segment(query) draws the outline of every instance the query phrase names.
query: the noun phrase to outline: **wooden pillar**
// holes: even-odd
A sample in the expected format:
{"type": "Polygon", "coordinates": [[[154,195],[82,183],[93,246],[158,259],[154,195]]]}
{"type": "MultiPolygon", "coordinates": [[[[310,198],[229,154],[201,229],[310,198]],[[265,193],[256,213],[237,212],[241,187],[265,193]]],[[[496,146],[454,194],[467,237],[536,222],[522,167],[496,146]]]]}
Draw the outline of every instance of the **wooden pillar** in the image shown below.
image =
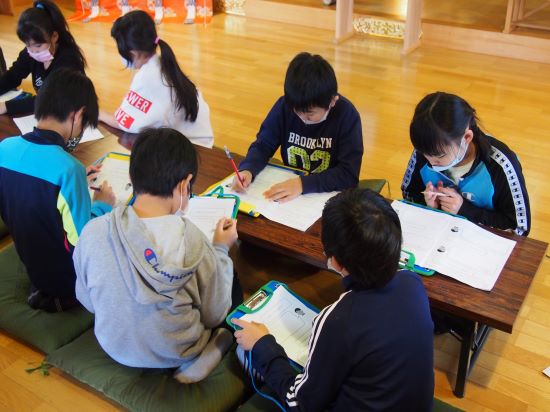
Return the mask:
{"type": "Polygon", "coordinates": [[[336,25],[335,42],[338,43],[343,41],[354,35],[353,34],[353,16],[354,0],[337,0],[336,5],[336,25]]]}
{"type": "Polygon", "coordinates": [[[402,51],[402,54],[407,54],[417,48],[420,44],[422,9],[422,0],[409,0],[407,4],[407,13],[405,27],[404,43],[402,51]]]}

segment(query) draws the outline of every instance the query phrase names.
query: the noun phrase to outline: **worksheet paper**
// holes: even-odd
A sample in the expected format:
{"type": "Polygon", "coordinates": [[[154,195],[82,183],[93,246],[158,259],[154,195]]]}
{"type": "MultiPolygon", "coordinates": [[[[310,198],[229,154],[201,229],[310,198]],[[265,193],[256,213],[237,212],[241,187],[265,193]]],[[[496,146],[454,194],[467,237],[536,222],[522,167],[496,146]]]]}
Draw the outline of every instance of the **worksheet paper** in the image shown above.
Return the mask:
{"type": "MultiPolygon", "coordinates": [[[[37,125],[37,121],[33,115],[23,117],[13,118],[14,123],[16,124],[22,134],[30,133],[37,125]]],[[[85,129],[80,143],[83,143],[91,141],[98,140],[104,137],[100,131],[96,128],[89,127],[85,129]]]]}
{"type": "Polygon", "coordinates": [[[255,211],[261,214],[268,219],[289,227],[302,231],[305,231],[321,217],[324,206],[327,200],[339,192],[316,193],[301,195],[290,201],[282,203],[266,200],[263,193],[275,184],[293,178],[298,178],[297,174],[289,170],[274,166],[267,165],[256,177],[245,193],[239,193],[231,190],[234,174],[230,175],[220,183],[224,189],[224,193],[237,195],[242,201],[255,206],[255,211]]]}
{"type": "Polygon", "coordinates": [[[496,282],[516,243],[515,241],[498,236],[482,228],[467,220],[443,213],[415,206],[399,201],[393,201],[392,206],[399,216],[403,235],[403,242],[402,249],[415,255],[417,265],[429,268],[479,289],[490,291],[496,282]]]}
{"type": "Polygon", "coordinates": [[[212,242],[216,226],[219,220],[223,218],[232,218],[232,216],[236,200],[231,198],[222,198],[210,197],[194,197],[189,200],[189,208],[185,216],[195,224],[206,236],[212,242]]]}
{"type": "Polygon", "coordinates": [[[273,293],[270,299],[258,312],[250,314],[246,314],[240,318],[251,323],[252,321],[265,324],[269,331],[284,349],[289,358],[304,368],[307,361],[308,355],[308,344],[312,329],[313,321],[318,313],[307,306],[285,288],[280,285],[273,293]]]}
{"type": "Polygon", "coordinates": [[[0,96],[0,102],[6,102],[13,99],[18,96],[24,91],[21,90],[11,90],[1,95],[0,96]]]}
{"type": "MultiPolygon", "coordinates": [[[[133,195],[133,188],[130,182],[129,171],[129,156],[122,159],[117,157],[107,157],[101,162],[102,166],[98,175],[91,184],[91,186],[99,188],[105,180],[111,186],[116,197],[116,205],[126,205],[133,195]]],[[[90,195],[94,195],[92,191],[90,195]]]]}

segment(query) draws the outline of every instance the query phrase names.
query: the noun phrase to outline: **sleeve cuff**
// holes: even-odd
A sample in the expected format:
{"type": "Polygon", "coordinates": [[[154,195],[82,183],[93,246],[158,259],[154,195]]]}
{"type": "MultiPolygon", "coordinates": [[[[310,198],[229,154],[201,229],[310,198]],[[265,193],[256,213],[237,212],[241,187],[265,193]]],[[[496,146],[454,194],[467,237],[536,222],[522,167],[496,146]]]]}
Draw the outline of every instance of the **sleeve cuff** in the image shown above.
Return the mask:
{"type": "Polygon", "coordinates": [[[108,213],[112,211],[112,206],[107,204],[107,203],[100,201],[94,201],[92,204],[92,216],[94,217],[98,217],[108,213]]]}
{"type": "Polygon", "coordinates": [[[284,350],[276,341],[273,335],[267,334],[269,335],[264,336],[258,340],[252,349],[252,355],[256,363],[260,368],[263,371],[266,365],[267,365],[274,359],[279,357],[283,357],[288,358],[284,350]]]}

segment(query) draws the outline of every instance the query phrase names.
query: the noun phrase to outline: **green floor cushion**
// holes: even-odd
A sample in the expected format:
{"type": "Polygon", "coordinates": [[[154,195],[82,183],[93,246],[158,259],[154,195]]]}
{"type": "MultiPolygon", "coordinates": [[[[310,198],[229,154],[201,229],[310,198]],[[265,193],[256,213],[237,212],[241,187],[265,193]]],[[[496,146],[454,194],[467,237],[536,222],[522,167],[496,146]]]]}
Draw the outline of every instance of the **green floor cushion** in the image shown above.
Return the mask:
{"type": "Polygon", "coordinates": [[[7,227],[2,219],[0,217],[0,238],[3,238],[9,234],[8,228],[7,227]]]}
{"type": "MultiPolygon", "coordinates": [[[[271,401],[257,394],[253,396],[238,409],[238,412],[280,412],[280,409],[271,401]]],[[[440,400],[434,398],[433,408],[433,412],[463,412],[462,410],[440,400]]],[[[261,391],[271,396],[274,396],[274,392],[269,389],[270,388],[263,387],[261,391]]]]}
{"type": "Polygon", "coordinates": [[[221,362],[205,380],[192,384],[181,384],[172,377],[173,370],[131,368],[116,363],[102,350],[91,329],[69,344],[48,355],[46,361],[80,381],[94,388],[116,402],[132,411],[198,411],[202,412],[229,411],[235,410],[243,400],[246,389],[242,370],[234,353],[234,349],[230,349],[221,362]]]}
{"type": "Polygon", "coordinates": [[[66,312],[58,313],[48,313],[44,311],[31,309],[26,302],[30,287],[30,283],[23,266],[12,243],[0,251],[0,329],[46,353],[50,352],[68,343],[91,327],[93,323],[93,315],[82,308],[76,308],[66,312]]]}

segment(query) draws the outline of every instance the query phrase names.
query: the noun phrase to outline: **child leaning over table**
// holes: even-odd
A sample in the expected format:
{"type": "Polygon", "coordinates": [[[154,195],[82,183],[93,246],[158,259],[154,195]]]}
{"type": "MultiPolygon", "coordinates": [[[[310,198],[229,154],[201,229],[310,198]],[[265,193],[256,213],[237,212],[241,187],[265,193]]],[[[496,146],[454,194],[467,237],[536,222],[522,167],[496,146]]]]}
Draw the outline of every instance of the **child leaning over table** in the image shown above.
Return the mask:
{"type": "Polygon", "coordinates": [[[412,272],[398,269],[402,238],[400,223],[397,214],[381,196],[369,190],[350,189],[335,196],[326,203],[322,218],[322,240],[328,267],[341,275],[345,291],[336,302],[324,308],[315,319],[309,343],[309,356],[303,373],[297,374],[283,349],[269,333],[269,325],[248,322],[238,319],[231,320],[242,329],[235,332],[238,344],[246,351],[251,351],[252,366],[291,411],[342,411],[361,410],[428,411],[432,409],[434,384],[433,365],[433,328],[427,295],[419,276],[412,272]]]}
{"type": "Polygon", "coordinates": [[[363,153],[363,144],[361,120],[359,114],[353,104],[338,92],[337,80],[333,68],[323,57],[304,52],[295,56],[288,66],[284,84],[284,96],[277,100],[260,127],[256,140],[251,145],[245,158],[238,166],[243,183],[236,177],[233,182],[233,189],[240,192],[244,191],[261,171],[279,148],[284,164],[310,173],[306,176],[296,177],[274,185],[263,194],[267,199],[283,202],[288,201],[302,194],[337,191],[357,186],[363,153]]]}

